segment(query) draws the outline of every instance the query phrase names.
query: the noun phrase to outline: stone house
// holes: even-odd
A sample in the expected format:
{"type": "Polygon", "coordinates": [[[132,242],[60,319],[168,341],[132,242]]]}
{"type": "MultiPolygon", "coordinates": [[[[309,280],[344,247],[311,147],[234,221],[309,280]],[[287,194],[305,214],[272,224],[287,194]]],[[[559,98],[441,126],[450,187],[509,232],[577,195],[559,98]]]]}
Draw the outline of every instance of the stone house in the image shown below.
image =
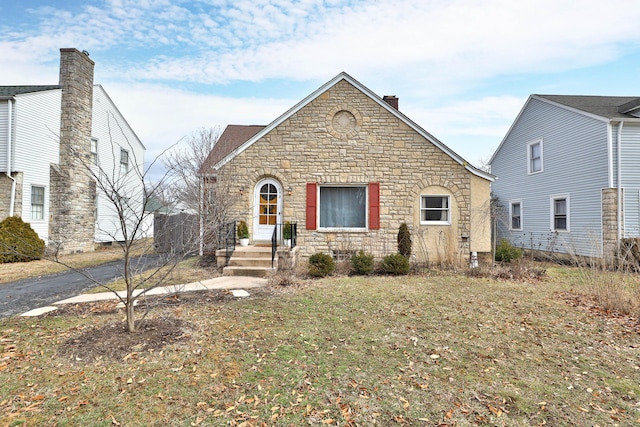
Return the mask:
{"type": "Polygon", "coordinates": [[[492,190],[504,208],[504,221],[498,221],[498,237],[508,239],[516,246],[528,249],[599,258],[613,256],[621,238],[640,238],[640,97],[602,96],[531,95],[528,99],[491,159],[491,171],[500,178],[492,185],[492,190]]]}
{"type": "Polygon", "coordinates": [[[112,171],[110,178],[118,184],[120,192],[131,199],[131,205],[142,205],[142,185],[133,170],[142,170],[145,148],[119,111],[102,86],[93,84],[94,63],[86,53],[70,48],[61,49],[59,85],[25,86],[0,86],[0,220],[13,215],[19,216],[31,226],[46,243],[60,248],[63,253],[92,251],[96,242],[111,242],[123,239],[117,215],[107,197],[89,172],[112,171]]]}
{"type": "Polygon", "coordinates": [[[425,262],[467,262],[471,252],[490,252],[490,220],[489,216],[490,184],[494,179],[493,175],[475,168],[399,111],[397,98],[393,96],[379,97],[344,71],[312,93],[267,126],[228,125],[199,171],[206,189],[224,187],[224,198],[234,200],[229,218],[246,221],[250,228],[251,242],[256,245],[268,244],[276,229],[277,241],[281,241],[281,227],[274,228],[288,221],[297,224],[297,250],[303,258],[318,252],[330,253],[338,259],[363,249],[379,258],[397,251],[397,234],[401,223],[407,223],[412,233],[414,259],[425,262]]]}

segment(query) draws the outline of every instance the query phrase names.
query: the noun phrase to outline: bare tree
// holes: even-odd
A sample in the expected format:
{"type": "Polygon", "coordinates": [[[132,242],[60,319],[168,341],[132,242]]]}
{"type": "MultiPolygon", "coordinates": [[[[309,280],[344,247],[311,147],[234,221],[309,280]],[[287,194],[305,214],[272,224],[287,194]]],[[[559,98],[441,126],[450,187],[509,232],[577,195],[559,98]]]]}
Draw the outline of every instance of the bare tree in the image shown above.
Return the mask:
{"type": "Polygon", "coordinates": [[[163,160],[164,165],[171,172],[174,197],[178,200],[188,209],[193,212],[198,212],[199,208],[202,204],[202,200],[201,181],[198,176],[199,171],[202,165],[205,161],[221,135],[220,127],[205,128],[203,127],[194,132],[184,140],[168,151],[166,156],[163,160]]]}
{"type": "Polygon", "coordinates": [[[237,202],[237,197],[232,196],[232,177],[217,170],[215,173],[204,176],[199,176],[201,183],[201,203],[199,211],[200,225],[200,255],[210,254],[220,248],[224,247],[225,238],[229,237],[226,233],[231,233],[235,236],[235,227],[222,227],[229,222],[234,204],[237,202]]]}
{"type": "MultiPolygon", "coordinates": [[[[141,244],[144,238],[149,236],[153,213],[146,209],[146,205],[149,200],[160,194],[161,190],[171,186],[172,170],[168,169],[156,183],[149,183],[150,170],[166,152],[155,158],[145,170],[141,158],[137,158],[137,152],[115,117],[109,117],[110,133],[113,162],[107,162],[107,165],[92,161],[86,153],[77,151],[73,153],[81,162],[85,173],[95,184],[96,196],[104,202],[99,206],[112,212],[113,223],[98,221],[96,231],[106,235],[121,248],[123,255],[121,270],[126,287],[124,294],[120,293],[108,283],[101,283],[85,273],[68,265],[58,256],[59,252],[53,248],[50,259],[82,273],[91,280],[115,294],[125,307],[127,330],[133,333],[136,329],[136,315],[134,309],[136,302],[154,288],[166,284],[168,277],[182,259],[184,252],[173,251],[166,253],[156,254],[152,243],[147,240],[145,244],[141,244]],[[131,158],[126,169],[120,160],[120,149],[121,145],[128,146],[131,158]],[[153,258],[154,262],[149,264],[149,258],[153,258]]],[[[198,239],[193,238],[194,245],[198,239]]]]}

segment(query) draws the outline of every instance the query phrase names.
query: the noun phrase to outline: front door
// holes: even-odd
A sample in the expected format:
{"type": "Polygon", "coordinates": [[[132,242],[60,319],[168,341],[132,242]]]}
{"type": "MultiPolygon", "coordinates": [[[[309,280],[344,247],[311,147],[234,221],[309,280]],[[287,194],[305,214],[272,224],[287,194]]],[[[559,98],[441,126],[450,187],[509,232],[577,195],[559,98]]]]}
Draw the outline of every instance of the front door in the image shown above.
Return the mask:
{"type": "Polygon", "coordinates": [[[276,224],[281,224],[282,198],[282,188],[276,180],[272,179],[264,179],[257,184],[254,191],[254,241],[270,241],[276,224]]]}

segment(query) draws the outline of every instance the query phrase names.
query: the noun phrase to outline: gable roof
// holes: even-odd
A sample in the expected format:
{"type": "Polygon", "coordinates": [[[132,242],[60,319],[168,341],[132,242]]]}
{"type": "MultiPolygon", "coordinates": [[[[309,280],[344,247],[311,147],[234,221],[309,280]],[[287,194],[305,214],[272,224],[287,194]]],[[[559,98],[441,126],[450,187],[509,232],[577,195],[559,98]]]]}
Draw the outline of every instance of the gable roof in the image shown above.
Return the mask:
{"type": "Polygon", "coordinates": [[[569,107],[580,112],[588,113],[608,120],[613,120],[636,119],[636,117],[627,113],[640,105],[640,98],[636,97],[608,96],[590,96],[568,95],[532,95],[533,98],[551,102],[562,106],[569,107]],[[620,111],[620,106],[628,106],[627,110],[620,111]]]}
{"type": "Polygon", "coordinates": [[[61,89],[63,87],[59,85],[28,85],[26,86],[0,86],[0,96],[8,97],[17,95],[21,94],[37,92],[57,89],[61,89]]]}
{"type": "Polygon", "coordinates": [[[640,110],[640,97],[603,96],[563,95],[549,95],[531,94],[527,100],[511,125],[498,147],[493,154],[488,164],[491,164],[502,147],[530,102],[534,99],[594,118],[601,121],[608,123],[612,121],[640,121],[640,118],[628,113],[640,110]]]}
{"type": "Polygon", "coordinates": [[[207,175],[215,172],[216,165],[224,159],[228,154],[237,150],[240,146],[266,127],[263,125],[228,125],[220,136],[209,154],[201,166],[199,173],[201,175],[207,175]]]}
{"type": "Polygon", "coordinates": [[[418,125],[387,102],[345,72],[342,72],[310,94],[268,125],[256,130],[256,133],[250,136],[243,142],[237,145],[228,144],[229,151],[221,149],[207,166],[209,173],[224,165],[261,138],[304,107],[341,81],[346,81],[359,90],[384,109],[393,115],[444,152],[455,161],[466,168],[470,172],[478,176],[491,181],[495,180],[495,176],[474,167],[436,138],[418,125]]]}

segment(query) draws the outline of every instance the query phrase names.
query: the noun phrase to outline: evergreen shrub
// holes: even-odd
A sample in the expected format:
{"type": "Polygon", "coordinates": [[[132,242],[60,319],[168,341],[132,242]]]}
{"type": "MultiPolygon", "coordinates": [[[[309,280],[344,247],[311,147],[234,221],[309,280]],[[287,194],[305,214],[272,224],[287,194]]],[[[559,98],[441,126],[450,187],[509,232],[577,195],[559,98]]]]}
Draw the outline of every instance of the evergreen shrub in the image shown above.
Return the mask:
{"type": "Polygon", "coordinates": [[[314,277],[324,277],[329,275],[333,272],[335,268],[335,264],[333,259],[331,256],[324,253],[317,253],[310,256],[308,263],[309,263],[309,274],[314,277]]]}
{"type": "Polygon", "coordinates": [[[409,259],[400,253],[385,256],[380,264],[380,271],[385,274],[398,275],[405,275],[409,273],[410,267],[409,259]]]}
{"type": "Polygon", "coordinates": [[[42,258],[44,254],[45,243],[31,227],[28,223],[24,222],[20,217],[14,216],[4,219],[0,224],[0,263],[26,262],[42,258]]]}

